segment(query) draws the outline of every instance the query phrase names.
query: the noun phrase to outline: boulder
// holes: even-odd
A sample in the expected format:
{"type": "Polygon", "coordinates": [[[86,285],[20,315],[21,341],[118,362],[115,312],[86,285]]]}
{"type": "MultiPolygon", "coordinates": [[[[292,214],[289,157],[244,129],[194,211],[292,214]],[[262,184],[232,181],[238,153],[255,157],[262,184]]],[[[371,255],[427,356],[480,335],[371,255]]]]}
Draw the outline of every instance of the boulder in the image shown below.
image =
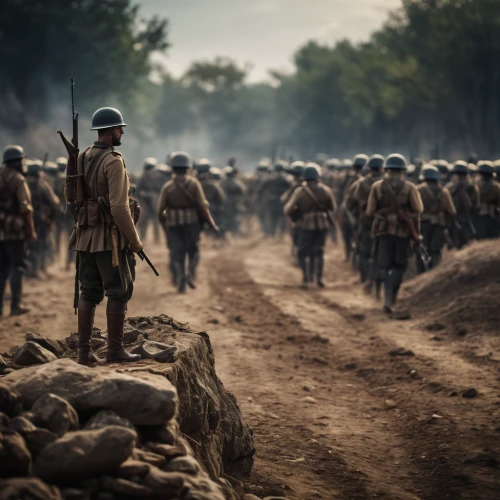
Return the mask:
{"type": "Polygon", "coordinates": [[[32,463],[31,456],[21,435],[12,431],[2,431],[0,434],[0,477],[25,476],[30,475],[32,463]]]}
{"type": "Polygon", "coordinates": [[[161,468],[166,463],[166,459],[164,456],[151,452],[146,451],[138,448],[133,450],[132,456],[135,460],[143,462],[161,468]]]}
{"type": "Polygon", "coordinates": [[[70,432],[46,447],[41,451],[34,463],[34,474],[42,478],[56,483],[66,483],[76,480],[90,478],[110,473],[116,471],[122,463],[130,457],[137,437],[136,433],[132,430],[116,426],[110,426],[98,430],[70,432]]]}
{"type": "Polygon", "coordinates": [[[25,366],[48,363],[52,361],[57,360],[57,356],[37,343],[32,341],[28,341],[16,351],[13,357],[13,362],[18,365],[25,366]]]}
{"type": "Polygon", "coordinates": [[[91,494],[87,491],[82,489],[74,488],[66,488],[61,490],[62,495],[64,500],[91,500],[91,494]]]}
{"type": "Polygon", "coordinates": [[[67,432],[77,430],[79,426],[78,415],[73,407],[64,399],[56,395],[49,393],[39,398],[34,404],[31,410],[34,415],[34,420],[37,426],[45,428],[56,434],[59,438],[67,432]]]}
{"type": "Polygon", "coordinates": [[[22,416],[18,416],[10,420],[8,424],[9,429],[15,432],[22,434],[25,432],[36,430],[36,426],[30,421],[22,416]]]}
{"type": "Polygon", "coordinates": [[[154,497],[157,498],[173,497],[183,489],[185,476],[181,474],[173,472],[166,472],[162,471],[156,467],[151,467],[149,472],[144,479],[144,485],[150,488],[154,491],[154,497]]]}
{"type": "Polygon", "coordinates": [[[132,497],[135,498],[137,497],[142,498],[151,496],[153,494],[153,490],[146,486],[121,478],[116,478],[107,476],[103,476],[100,482],[101,486],[104,490],[111,491],[120,496],[132,497]]]}
{"type": "Polygon", "coordinates": [[[135,430],[134,426],[127,420],[121,417],[114,412],[109,410],[101,410],[90,418],[85,425],[83,429],[90,430],[97,429],[108,426],[113,425],[124,427],[135,430]]]}
{"type": "Polygon", "coordinates": [[[8,366],[6,362],[2,356],[0,354],[0,370],[3,370],[7,368],[8,366]]]}
{"type": "Polygon", "coordinates": [[[62,341],[56,340],[33,333],[26,333],[25,340],[34,342],[38,344],[45,349],[51,352],[58,357],[62,357],[66,351],[66,346],[62,341]]]}
{"type": "Polygon", "coordinates": [[[60,359],[51,363],[19,370],[4,377],[3,381],[10,387],[17,390],[21,395],[26,406],[30,406],[40,397],[48,392],[55,394],[67,400],[78,412],[93,413],[102,409],[109,409],[136,425],[160,425],[170,420],[176,414],[177,400],[176,390],[165,377],[144,373],[132,376],[111,371],[104,366],[92,368],[79,365],[69,359],[60,359]]]}
{"type": "Polygon", "coordinates": [[[124,328],[124,333],[123,340],[124,344],[130,344],[136,342],[141,333],[144,337],[144,333],[128,324],[126,324],[124,328]]]}
{"type": "Polygon", "coordinates": [[[9,386],[2,383],[0,383],[0,412],[5,413],[9,417],[14,417],[18,415],[22,412],[23,406],[21,395],[15,390],[9,386]]]}
{"type": "Polygon", "coordinates": [[[132,476],[137,476],[142,477],[148,474],[150,468],[150,464],[137,460],[129,459],[121,464],[118,471],[118,476],[124,478],[128,478],[132,476]]]}
{"type": "Polygon", "coordinates": [[[37,478],[20,478],[18,477],[0,481],[0,500],[12,500],[16,499],[37,500],[62,500],[61,494],[58,488],[54,486],[50,486],[46,484],[41,480],[37,478]]]}
{"type": "Polygon", "coordinates": [[[8,427],[9,425],[10,420],[8,416],[5,413],[1,412],[0,413],[0,431],[3,429],[8,427]]]}
{"type": "Polygon", "coordinates": [[[176,361],[178,356],[178,347],[171,345],[167,345],[162,343],[150,341],[144,341],[143,343],[133,349],[132,352],[135,354],[140,354],[143,359],[152,359],[159,362],[164,363],[171,363],[176,361]]]}
{"type": "Polygon", "coordinates": [[[196,475],[202,470],[198,462],[191,456],[184,456],[175,458],[169,461],[165,468],[165,470],[173,472],[181,472],[187,474],[196,475]]]}
{"type": "Polygon", "coordinates": [[[33,459],[35,459],[44,448],[53,442],[57,440],[58,436],[50,431],[46,429],[40,428],[35,428],[34,430],[24,431],[22,434],[33,459]]]}
{"type": "Polygon", "coordinates": [[[188,453],[183,445],[178,445],[174,446],[166,444],[152,443],[148,445],[148,449],[154,453],[164,456],[168,460],[178,457],[184,456],[188,453]]]}

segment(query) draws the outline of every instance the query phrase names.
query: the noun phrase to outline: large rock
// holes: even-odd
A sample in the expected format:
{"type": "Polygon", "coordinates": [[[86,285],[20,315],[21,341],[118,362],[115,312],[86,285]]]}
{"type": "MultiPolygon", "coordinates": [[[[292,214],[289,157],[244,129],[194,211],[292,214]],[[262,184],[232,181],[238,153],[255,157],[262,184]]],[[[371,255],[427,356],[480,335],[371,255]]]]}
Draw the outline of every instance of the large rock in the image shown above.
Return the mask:
{"type": "Polygon", "coordinates": [[[36,430],[36,426],[30,421],[22,416],[17,416],[9,421],[8,425],[9,429],[15,432],[22,434],[25,432],[36,430]]]}
{"type": "Polygon", "coordinates": [[[124,427],[135,430],[133,425],[127,420],[121,417],[114,412],[109,410],[101,410],[90,418],[85,425],[84,428],[88,430],[92,430],[102,428],[107,426],[114,425],[124,427]]]}
{"type": "Polygon", "coordinates": [[[19,393],[7,385],[0,383],[0,412],[4,413],[10,417],[14,417],[18,415],[22,412],[23,406],[21,396],[19,393]]]}
{"type": "Polygon", "coordinates": [[[37,478],[12,478],[6,480],[0,481],[0,500],[62,500],[61,494],[58,488],[54,486],[50,486],[46,484],[41,480],[37,478]]]}
{"type": "Polygon", "coordinates": [[[137,437],[136,433],[132,430],[116,426],[110,426],[97,430],[71,432],[44,448],[40,453],[34,463],[34,474],[42,478],[56,483],[66,483],[76,480],[90,478],[111,473],[117,470],[122,463],[130,457],[137,437]]]}
{"type": "Polygon", "coordinates": [[[56,395],[49,393],[39,398],[34,404],[31,410],[33,414],[36,425],[47,429],[59,436],[63,436],[66,432],[78,430],[79,424],[78,415],[73,407],[64,399],[56,395]]]}
{"type": "Polygon", "coordinates": [[[152,359],[159,362],[164,363],[171,363],[176,361],[178,356],[178,348],[175,346],[163,344],[158,342],[149,341],[145,341],[131,351],[135,354],[140,354],[143,359],[152,359]]]}
{"type": "Polygon", "coordinates": [[[33,333],[26,333],[25,340],[34,342],[38,344],[45,349],[51,352],[58,357],[62,357],[66,351],[66,347],[64,343],[60,340],[56,340],[33,333]]]}
{"type": "Polygon", "coordinates": [[[140,378],[118,373],[105,367],[91,368],[79,365],[68,359],[61,359],[45,365],[27,368],[10,374],[2,379],[5,383],[19,392],[22,396],[25,406],[31,406],[40,397],[48,392],[55,394],[66,400],[79,412],[90,414],[102,409],[109,409],[136,425],[160,425],[168,421],[176,414],[177,398],[175,389],[167,379],[147,373],[141,373],[140,378]]]}
{"type": "Polygon", "coordinates": [[[22,434],[33,459],[35,459],[44,448],[53,442],[57,440],[58,436],[50,431],[46,429],[40,428],[36,428],[33,430],[27,431],[23,431],[22,434]]]}
{"type": "Polygon", "coordinates": [[[3,370],[8,367],[7,363],[6,362],[2,356],[0,354],[0,370],[3,370]]]}
{"type": "Polygon", "coordinates": [[[30,475],[32,462],[31,460],[31,456],[21,435],[12,431],[4,431],[0,433],[0,477],[25,476],[30,475]]]}
{"type": "Polygon", "coordinates": [[[48,363],[57,359],[57,356],[37,343],[32,341],[28,341],[21,347],[17,350],[13,357],[13,362],[18,365],[25,366],[48,363]]]}

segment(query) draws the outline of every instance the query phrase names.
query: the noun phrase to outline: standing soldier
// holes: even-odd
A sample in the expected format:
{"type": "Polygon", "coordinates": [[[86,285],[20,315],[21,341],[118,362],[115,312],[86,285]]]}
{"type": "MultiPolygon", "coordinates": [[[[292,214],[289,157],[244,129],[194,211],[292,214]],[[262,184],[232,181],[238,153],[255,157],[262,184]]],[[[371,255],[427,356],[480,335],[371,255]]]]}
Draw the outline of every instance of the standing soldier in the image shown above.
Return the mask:
{"type": "Polygon", "coordinates": [[[478,170],[479,178],[476,183],[479,190],[480,205],[475,224],[478,240],[494,238],[498,236],[498,216],[500,212],[500,185],[494,179],[494,167],[492,162],[488,161],[480,161],[478,164],[478,170]]]}
{"type": "Polygon", "coordinates": [[[356,187],[352,196],[356,204],[359,208],[359,224],[358,237],[359,259],[359,266],[361,282],[369,281],[364,289],[370,294],[374,283],[376,288],[376,295],[379,299],[382,281],[379,269],[373,255],[373,243],[371,231],[374,218],[367,216],[366,211],[370,192],[373,184],[382,178],[383,173],[384,157],[380,155],[374,155],[366,162],[370,172],[357,183],[356,187]]]}
{"type": "Polygon", "coordinates": [[[384,309],[387,313],[391,313],[399,291],[408,263],[411,239],[418,239],[419,223],[419,217],[423,209],[422,201],[416,186],[403,178],[407,167],[405,158],[398,154],[392,154],[386,159],[385,166],[388,176],[374,183],[370,192],[366,212],[366,217],[374,217],[371,236],[376,238],[376,257],[377,263],[381,270],[384,283],[384,309]]]}
{"type": "Polygon", "coordinates": [[[226,178],[220,183],[226,197],[225,216],[225,227],[227,231],[235,234],[239,233],[239,213],[240,213],[246,189],[245,185],[237,178],[237,171],[231,166],[226,166],[223,170],[226,176],[226,178]]]}
{"type": "Polygon", "coordinates": [[[21,315],[30,311],[21,306],[22,284],[25,250],[25,242],[34,243],[37,237],[32,216],[31,196],[26,180],[22,174],[25,155],[22,147],[11,145],[4,148],[3,155],[3,162],[5,167],[0,169],[0,316],[3,316],[3,302],[7,280],[10,278],[11,298],[11,315],[21,315]]]}
{"type": "MultiPolygon", "coordinates": [[[[440,183],[441,179],[440,172],[436,167],[430,166],[425,166],[422,171],[422,178],[424,182],[417,187],[423,203],[423,212],[421,215],[421,233],[423,237],[423,243],[429,252],[431,259],[429,264],[431,268],[435,267],[440,263],[442,249],[446,242],[450,242],[450,237],[448,231],[448,226],[455,221],[456,211],[450,193],[446,187],[442,187],[440,183]]],[[[417,269],[419,273],[423,273],[427,269],[421,257],[418,253],[416,256],[417,269]]]]}
{"type": "Polygon", "coordinates": [[[479,209],[479,188],[470,180],[468,164],[464,161],[456,161],[452,170],[452,180],[446,186],[452,198],[457,214],[455,223],[453,227],[453,238],[454,246],[459,249],[475,238],[476,234],[476,230],[473,223],[473,218],[479,209]]]}
{"type": "MultiPolygon", "coordinates": [[[[65,184],[67,161],[67,159],[63,157],[59,157],[56,161],[58,168],[58,174],[56,184],[55,193],[63,205],[62,209],[57,212],[56,217],[56,249],[59,254],[62,236],[64,233],[64,245],[67,250],[70,235],[71,235],[74,225],[74,217],[65,200],[64,190],[65,184]]],[[[70,251],[67,251],[66,266],[66,270],[69,270],[71,264],[74,260],[74,252],[70,251]]]]}
{"type": "Polygon", "coordinates": [[[160,193],[157,210],[160,223],[166,227],[167,239],[172,264],[175,270],[176,285],[179,293],[184,293],[187,285],[195,289],[194,280],[197,266],[199,262],[199,250],[198,246],[200,231],[200,215],[216,230],[218,230],[208,209],[208,203],[205,197],[202,186],[198,180],[187,173],[193,167],[191,157],[185,152],[176,152],[171,155],[170,163],[175,176],[164,185],[160,193]],[[186,256],[188,260],[188,271],[186,274],[186,256]]]}
{"type": "Polygon", "coordinates": [[[41,165],[35,161],[28,165],[27,180],[31,195],[31,201],[34,213],[34,219],[35,229],[37,233],[37,240],[31,248],[29,259],[31,264],[30,277],[39,277],[39,271],[46,272],[46,269],[51,251],[50,240],[50,234],[56,215],[61,212],[60,200],[54,192],[50,184],[45,179],[41,177],[41,165]]]}
{"type": "Polygon", "coordinates": [[[305,183],[297,188],[284,207],[284,214],[290,217],[298,231],[298,259],[303,275],[303,287],[307,288],[309,283],[312,283],[315,278],[318,286],[323,288],[324,248],[328,230],[334,222],[333,213],[336,207],[332,191],[325,185],[319,182],[319,169],[309,164],[305,169],[303,176],[305,183]]]}
{"type": "Polygon", "coordinates": [[[143,166],[143,172],[137,184],[137,197],[141,205],[141,218],[138,226],[141,239],[146,238],[147,229],[151,222],[153,226],[154,243],[159,243],[159,227],[158,220],[156,216],[156,206],[157,202],[159,178],[160,176],[156,169],[158,163],[156,158],[149,157],[144,159],[143,166]]]}
{"type": "Polygon", "coordinates": [[[107,107],[96,110],[92,118],[92,129],[98,132],[97,141],[78,156],[78,176],[67,177],[65,194],[68,202],[77,204],[78,216],[76,228],[71,239],[71,249],[77,251],[77,276],[81,284],[81,295],[78,302],[79,364],[87,364],[100,361],[91,349],[91,339],[96,305],[100,303],[106,294],[108,299],[106,307],[108,338],[107,362],[131,362],[140,360],[140,355],[131,354],[123,348],[124,324],[128,302],[132,296],[135,273],[135,260],[132,253],[142,251],[142,244],[136,230],[134,218],[137,207],[129,200],[130,182],[123,158],[114,148],[121,145],[125,125],[122,115],[117,109],[107,107]]]}

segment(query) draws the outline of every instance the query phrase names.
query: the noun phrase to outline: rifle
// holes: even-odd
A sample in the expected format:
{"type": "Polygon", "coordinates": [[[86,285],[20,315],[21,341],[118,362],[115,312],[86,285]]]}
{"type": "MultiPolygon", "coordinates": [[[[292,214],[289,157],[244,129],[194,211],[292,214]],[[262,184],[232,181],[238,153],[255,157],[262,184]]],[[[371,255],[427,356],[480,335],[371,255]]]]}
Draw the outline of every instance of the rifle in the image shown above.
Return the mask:
{"type": "Polygon", "coordinates": [[[137,252],[137,254],[141,259],[142,261],[146,261],[146,262],[151,268],[157,277],[159,274],[157,270],[149,258],[144,250],[140,250],[142,251],[137,252]]]}
{"type": "Polygon", "coordinates": [[[431,259],[416,229],[413,219],[402,208],[396,197],[396,196],[391,186],[387,180],[386,182],[386,186],[392,201],[393,207],[395,210],[400,221],[405,223],[410,233],[410,237],[413,242],[417,252],[419,254],[425,269],[429,271],[429,264],[431,259]]]}

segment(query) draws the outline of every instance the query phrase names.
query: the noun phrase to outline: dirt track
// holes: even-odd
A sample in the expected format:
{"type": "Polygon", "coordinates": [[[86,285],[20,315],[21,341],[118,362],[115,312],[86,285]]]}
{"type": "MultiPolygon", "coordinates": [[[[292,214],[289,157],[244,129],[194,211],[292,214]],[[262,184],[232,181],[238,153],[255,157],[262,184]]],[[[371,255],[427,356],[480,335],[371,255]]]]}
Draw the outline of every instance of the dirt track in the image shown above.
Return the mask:
{"type": "MultiPolygon", "coordinates": [[[[379,310],[379,305],[363,294],[354,274],[342,261],[339,251],[329,247],[325,290],[299,290],[299,273],[290,260],[288,244],[257,239],[237,241],[221,251],[205,245],[196,291],[177,296],[167,277],[165,249],[148,245],[150,256],[157,264],[162,277],[156,279],[144,263],[139,261],[135,294],[129,308],[129,315],[169,314],[209,333],[215,350],[217,372],[227,388],[235,393],[245,416],[255,432],[257,456],[252,478],[243,478],[246,490],[262,497],[273,494],[293,499],[338,499],[349,500],[375,498],[400,499],[500,499],[500,405],[498,352],[481,362],[487,339],[443,336],[426,328],[425,316],[405,321],[388,320],[379,310]],[[480,395],[473,399],[461,398],[462,390],[475,386],[480,395]],[[410,352],[388,353],[403,348],[410,352]]],[[[48,282],[30,281],[26,282],[26,302],[34,311],[24,317],[0,319],[0,352],[22,341],[27,331],[63,338],[76,329],[76,318],[72,312],[72,276],[54,265],[48,282]]],[[[97,314],[97,326],[105,326],[103,305],[97,314]]]]}

